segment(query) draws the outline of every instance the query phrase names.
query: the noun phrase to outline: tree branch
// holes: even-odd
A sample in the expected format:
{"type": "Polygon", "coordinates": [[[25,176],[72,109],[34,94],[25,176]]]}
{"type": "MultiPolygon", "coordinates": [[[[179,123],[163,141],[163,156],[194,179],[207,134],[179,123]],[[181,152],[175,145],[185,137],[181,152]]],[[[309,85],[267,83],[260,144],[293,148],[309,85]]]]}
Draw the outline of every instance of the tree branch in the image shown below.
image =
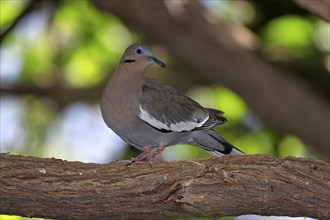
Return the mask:
{"type": "Polygon", "coordinates": [[[330,0],[318,0],[314,1],[308,0],[294,0],[298,5],[316,15],[320,17],[326,21],[330,22],[330,0]]]}
{"type": "Polygon", "coordinates": [[[32,94],[36,96],[42,97],[46,97],[50,99],[56,103],[60,107],[58,108],[63,108],[69,104],[78,101],[94,102],[99,99],[102,93],[105,84],[101,84],[95,87],[84,89],[86,88],[73,88],[75,89],[65,87],[57,84],[51,88],[41,88],[34,85],[16,85],[9,88],[0,86],[0,92],[1,96],[8,94],[13,95],[23,95],[32,94]]]}
{"type": "Polygon", "coordinates": [[[196,1],[120,1],[113,1],[91,0],[99,9],[115,14],[124,22],[154,41],[161,43],[178,58],[190,67],[212,81],[223,85],[231,89],[241,96],[247,103],[250,109],[271,126],[281,132],[296,135],[323,154],[329,155],[330,132],[329,121],[329,104],[314,91],[308,85],[296,78],[290,77],[290,73],[281,72],[250,51],[242,48],[232,37],[229,31],[230,28],[196,1]]]}
{"type": "Polygon", "coordinates": [[[87,164],[79,162],[69,162],[56,159],[46,159],[0,154],[0,213],[4,214],[61,219],[154,219],[183,218],[188,216],[216,218],[222,216],[234,216],[246,214],[298,216],[307,216],[322,219],[330,219],[330,200],[329,196],[330,178],[330,166],[324,162],[312,159],[300,159],[291,157],[283,159],[267,155],[257,155],[215,158],[195,161],[166,162],[157,164],[152,167],[148,165],[138,165],[126,166],[126,162],[118,162],[107,164],[87,164]]]}

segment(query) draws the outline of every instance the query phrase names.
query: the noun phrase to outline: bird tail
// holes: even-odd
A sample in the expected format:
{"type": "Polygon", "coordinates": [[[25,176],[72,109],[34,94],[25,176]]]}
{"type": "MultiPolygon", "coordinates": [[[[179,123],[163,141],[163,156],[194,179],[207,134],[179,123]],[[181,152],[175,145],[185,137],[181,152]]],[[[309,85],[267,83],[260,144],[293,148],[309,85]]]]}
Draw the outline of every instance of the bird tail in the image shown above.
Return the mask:
{"type": "Polygon", "coordinates": [[[229,143],[220,136],[213,130],[202,130],[204,131],[199,131],[194,134],[193,140],[191,144],[202,148],[208,151],[209,151],[217,156],[230,155],[245,155],[245,153],[244,153],[229,143]]]}

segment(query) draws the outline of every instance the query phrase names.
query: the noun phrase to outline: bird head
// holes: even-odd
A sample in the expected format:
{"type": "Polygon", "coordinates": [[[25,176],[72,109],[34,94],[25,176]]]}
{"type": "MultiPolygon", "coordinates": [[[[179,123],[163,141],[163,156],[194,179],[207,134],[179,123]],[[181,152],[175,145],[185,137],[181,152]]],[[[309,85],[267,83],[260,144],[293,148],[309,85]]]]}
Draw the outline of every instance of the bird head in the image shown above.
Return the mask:
{"type": "Polygon", "coordinates": [[[164,68],[166,68],[166,65],[160,60],[155,57],[148,46],[141,44],[133,44],[126,49],[121,59],[120,64],[127,63],[132,63],[136,62],[137,63],[143,64],[146,66],[145,67],[151,64],[155,63],[164,68]]]}

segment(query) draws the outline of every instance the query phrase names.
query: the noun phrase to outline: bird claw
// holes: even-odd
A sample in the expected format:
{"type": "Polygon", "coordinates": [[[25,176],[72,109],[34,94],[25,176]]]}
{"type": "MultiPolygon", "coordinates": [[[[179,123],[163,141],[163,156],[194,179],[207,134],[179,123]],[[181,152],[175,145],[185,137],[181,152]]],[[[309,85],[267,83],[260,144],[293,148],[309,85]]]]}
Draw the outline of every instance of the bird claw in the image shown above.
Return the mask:
{"type": "Polygon", "coordinates": [[[136,164],[144,164],[148,163],[151,168],[155,160],[159,155],[165,148],[165,144],[161,143],[156,150],[152,155],[150,160],[145,160],[143,159],[147,157],[151,151],[151,147],[146,147],[142,153],[136,157],[132,159],[130,163],[125,166],[129,166],[135,163],[136,164]]]}
{"type": "Polygon", "coordinates": [[[150,161],[146,160],[142,160],[142,161],[132,159],[128,164],[126,164],[127,167],[130,166],[134,164],[149,164],[150,167],[152,167],[153,161],[149,160],[150,161]]]}

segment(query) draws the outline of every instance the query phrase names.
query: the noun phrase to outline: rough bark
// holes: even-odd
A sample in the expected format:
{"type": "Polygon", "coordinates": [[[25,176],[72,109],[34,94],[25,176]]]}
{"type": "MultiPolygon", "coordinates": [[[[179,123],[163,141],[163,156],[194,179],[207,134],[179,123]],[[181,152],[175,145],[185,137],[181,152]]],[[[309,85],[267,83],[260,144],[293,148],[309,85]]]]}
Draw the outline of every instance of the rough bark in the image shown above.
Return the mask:
{"type": "Polygon", "coordinates": [[[113,1],[91,0],[98,8],[116,15],[126,24],[132,27],[153,41],[163,44],[172,54],[192,68],[214,82],[224,85],[239,94],[247,103],[252,111],[258,115],[265,122],[277,130],[282,132],[296,135],[323,154],[329,155],[330,131],[329,104],[307,85],[298,79],[290,77],[291,74],[282,72],[270,65],[248,50],[242,48],[233,38],[227,26],[205,8],[196,1],[113,1]]]}
{"type": "Polygon", "coordinates": [[[330,219],[330,199],[329,195],[330,179],[330,166],[324,162],[313,159],[302,159],[290,157],[283,159],[268,155],[230,156],[205,160],[156,163],[152,168],[147,164],[126,166],[126,162],[116,162],[108,164],[89,164],[78,162],[69,162],[57,159],[46,159],[0,154],[0,213],[4,214],[57,219],[167,219],[184,218],[188,216],[216,218],[222,216],[235,216],[245,214],[298,216],[307,216],[322,219],[330,219]]]}

